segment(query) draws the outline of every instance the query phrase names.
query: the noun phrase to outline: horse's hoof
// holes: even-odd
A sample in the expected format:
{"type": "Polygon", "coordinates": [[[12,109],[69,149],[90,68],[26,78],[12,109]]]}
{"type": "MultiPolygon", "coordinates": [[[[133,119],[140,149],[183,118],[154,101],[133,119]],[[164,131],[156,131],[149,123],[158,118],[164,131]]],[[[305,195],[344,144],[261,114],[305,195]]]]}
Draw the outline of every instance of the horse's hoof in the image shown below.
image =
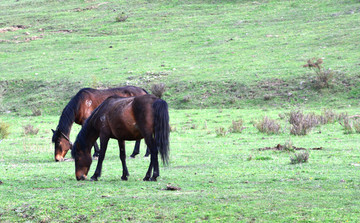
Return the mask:
{"type": "Polygon", "coordinates": [[[80,180],[82,181],[86,179],[86,177],[87,176],[83,175],[79,177],[77,175],[76,177],[77,181],[81,181],[80,180]]]}
{"type": "Polygon", "coordinates": [[[131,159],[135,159],[135,156],[130,155],[132,156],[128,157],[131,159]]]}
{"type": "Polygon", "coordinates": [[[142,180],[145,181],[150,181],[150,177],[146,177],[142,180]]]}
{"type": "Polygon", "coordinates": [[[124,178],[122,175],[121,180],[126,181],[129,179],[125,176],[124,178]]]}
{"type": "Polygon", "coordinates": [[[150,181],[157,181],[157,179],[152,177],[151,179],[150,177],[150,181]]]}
{"type": "Polygon", "coordinates": [[[98,181],[98,178],[93,176],[91,177],[91,181],[98,181]]]}

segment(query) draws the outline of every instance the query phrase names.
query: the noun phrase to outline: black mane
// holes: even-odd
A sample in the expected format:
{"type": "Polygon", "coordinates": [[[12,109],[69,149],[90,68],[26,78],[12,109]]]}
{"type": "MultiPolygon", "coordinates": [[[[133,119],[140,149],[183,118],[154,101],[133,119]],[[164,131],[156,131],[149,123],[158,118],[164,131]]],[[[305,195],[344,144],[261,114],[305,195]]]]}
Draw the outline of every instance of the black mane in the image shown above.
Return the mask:
{"type": "MultiPolygon", "coordinates": [[[[63,110],[61,115],[59,121],[56,131],[58,131],[68,136],[70,132],[73,122],[74,124],[75,118],[75,112],[79,109],[79,105],[81,101],[82,101],[84,96],[83,97],[84,92],[91,90],[91,88],[83,88],[72,98],[63,110]]],[[[55,133],[51,141],[55,142],[55,133]]]]}

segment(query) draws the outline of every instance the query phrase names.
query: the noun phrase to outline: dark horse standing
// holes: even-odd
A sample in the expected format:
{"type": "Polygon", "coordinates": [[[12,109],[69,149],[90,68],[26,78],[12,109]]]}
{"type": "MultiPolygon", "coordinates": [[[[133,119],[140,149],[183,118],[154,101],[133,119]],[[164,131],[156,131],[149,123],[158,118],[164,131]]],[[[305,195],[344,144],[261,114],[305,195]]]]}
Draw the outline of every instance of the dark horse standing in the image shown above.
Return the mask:
{"type": "MultiPolygon", "coordinates": [[[[72,126],[74,122],[80,125],[83,125],[85,121],[91,114],[93,110],[101,104],[104,100],[110,96],[115,95],[123,97],[127,97],[145,95],[148,93],[143,89],[138,87],[130,86],[124,86],[126,87],[115,88],[100,90],[88,88],[81,89],[69,102],[63,110],[56,130],[52,130],[53,132],[52,142],[55,143],[55,161],[63,161],[66,154],[71,147],[71,143],[69,137],[72,126]]],[[[135,145],[134,151],[131,157],[135,157],[139,152],[140,140],[138,140],[135,145]]],[[[97,143],[95,141],[94,145],[95,151],[93,156],[98,156],[99,150],[97,143]]]]}
{"type": "Polygon", "coordinates": [[[127,180],[128,172],[126,164],[125,145],[124,140],[139,140],[144,138],[151,155],[149,168],[145,176],[144,181],[155,181],[159,174],[158,153],[159,151],[164,164],[168,164],[169,152],[169,134],[170,130],[169,121],[168,106],[165,101],[152,95],[144,95],[142,96],[124,98],[116,96],[109,97],[98,107],[86,121],[79,133],[74,144],[71,154],[75,161],[75,174],[77,180],[85,180],[92,162],[91,153],[91,148],[94,142],[100,137],[100,154],[95,172],[91,179],[96,181],[101,175],[102,163],[104,159],[109,139],[113,138],[118,140],[120,152],[120,159],[122,163],[123,171],[122,180],[127,180]],[[153,168],[153,176],[150,176],[153,168]]]}

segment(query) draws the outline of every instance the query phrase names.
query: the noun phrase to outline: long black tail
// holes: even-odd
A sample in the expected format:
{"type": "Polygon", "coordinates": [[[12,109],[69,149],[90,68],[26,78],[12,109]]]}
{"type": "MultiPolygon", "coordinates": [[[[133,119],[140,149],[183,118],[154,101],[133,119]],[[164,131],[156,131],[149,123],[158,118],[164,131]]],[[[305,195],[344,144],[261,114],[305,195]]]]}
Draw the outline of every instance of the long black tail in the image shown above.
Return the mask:
{"type": "Polygon", "coordinates": [[[170,130],[169,119],[168,106],[167,102],[161,99],[157,99],[154,103],[152,107],[153,107],[154,115],[154,124],[155,140],[156,146],[158,150],[159,151],[164,165],[167,165],[169,161],[169,136],[170,130]]]}

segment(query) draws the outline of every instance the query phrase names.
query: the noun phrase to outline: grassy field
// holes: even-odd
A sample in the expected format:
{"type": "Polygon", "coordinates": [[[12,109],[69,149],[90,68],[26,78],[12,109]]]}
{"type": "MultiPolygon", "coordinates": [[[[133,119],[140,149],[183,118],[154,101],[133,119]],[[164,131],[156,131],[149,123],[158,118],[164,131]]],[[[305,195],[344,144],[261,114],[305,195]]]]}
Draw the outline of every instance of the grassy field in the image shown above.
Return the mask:
{"type": "MultiPolygon", "coordinates": [[[[356,222],[360,217],[359,204],[360,133],[348,134],[337,121],[315,127],[305,136],[290,135],[289,112],[299,109],[307,113],[313,112],[319,115],[327,108],[338,114],[359,115],[360,101],[360,46],[358,42],[360,27],[360,2],[356,0],[330,1],[214,1],[210,0],[176,1],[99,1],[95,0],[67,1],[24,0],[16,1],[5,0],[0,3],[0,126],[9,125],[9,135],[0,142],[0,222],[106,222],[119,221],[152,222],[356,222]],[[130,176],[128,181],[121,181],[121,166],[116,141],[111,139],[103,168],[103,174],[98,182],[77,182],[74,175],[74,162],[54,163],[51,128],[56,128],[62,110],[74,94],[83,87],[101,88],[128,85],[140,86],[151,92],[151,86],[162,83],[167,86],[163,98],[170,106],[171,142],[170,166],[160,168],[160,176],[157,182],[142,182],[150,160],[139,155],[136,159],[127,159],[130,176]],[[312,58],[322,58],[322,72],[331,69],[332,76],[327,87],[319,87],[314,70],[302,67],[312,58]],[[260,133],[254,125],[266,115],[282,125],[278,134],[260,133]],[[297,147],[306,148],[309,155],[308,163],[292,164],[290,159],[306,150],[291,150],[280,151],[270,148],[290,143],[297,147]],[[243,120],[244,130],[240,133],[231,132],[232,121],[243,120]],[[25,126],[31,126],[39,132],[33,135],[25,131],[25,126]],[[169,184],[181,190],[166,190],[169,184]]],[[[73,140],[81,127],[74,124],[71,136],[73,140]]],[[[128,156],[132,151],[134,142],[126,142],[128,156]]],[[[146,151],[142,141],[141,155],[146,151]]],[[[96,168],[94,160],[90,173],[96,168]]]]}

